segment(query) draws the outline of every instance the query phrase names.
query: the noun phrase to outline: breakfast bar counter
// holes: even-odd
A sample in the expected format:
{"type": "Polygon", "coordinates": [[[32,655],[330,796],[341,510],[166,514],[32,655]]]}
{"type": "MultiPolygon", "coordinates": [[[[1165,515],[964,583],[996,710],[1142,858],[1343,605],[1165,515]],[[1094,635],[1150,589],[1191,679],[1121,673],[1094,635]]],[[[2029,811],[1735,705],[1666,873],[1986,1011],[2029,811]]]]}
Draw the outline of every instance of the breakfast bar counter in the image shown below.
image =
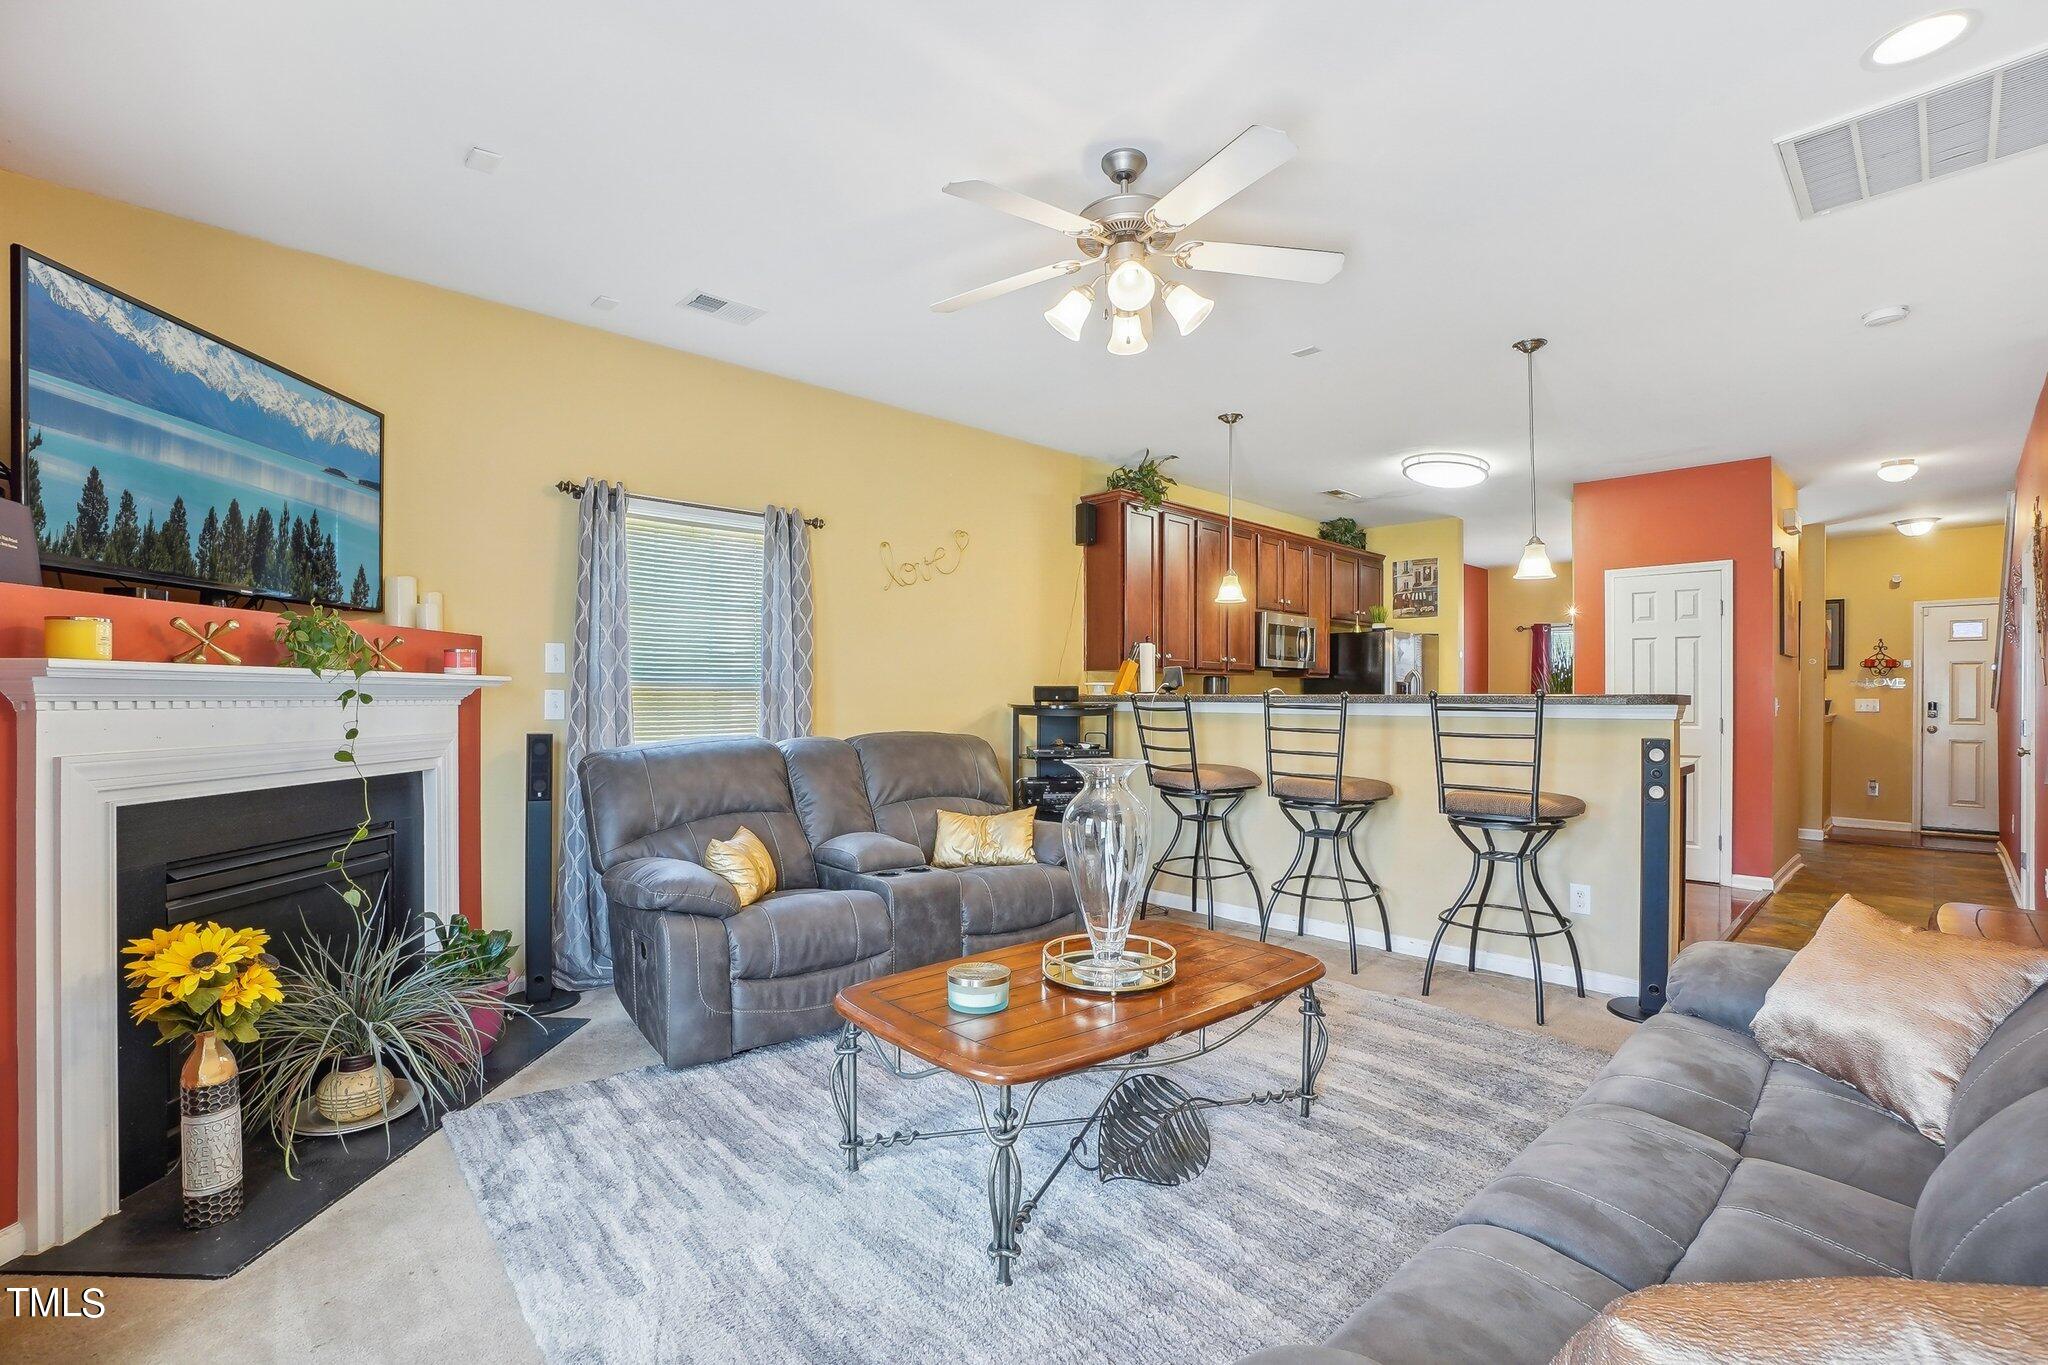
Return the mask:
{"type": "MultiPolygon", "coordinates": [[[[1562,695],[1545,701],[1542,789],[1578,796],[1588,807],[1543,850],[1541,874],[1562,908],[1572,911],[1573,887],[1582,887],[1589,912],[1571,917],[1589,991],[1626,995],[1637,991],[1644,844],[1643,741],[1659,740],[1675,752],[1684,696],[1656,694],[1562,695]]],[[[1396,953],[1422,958],[1437,928],[1437,915],[1460,893],[1472,858],[1439,810],[1429,702],[1426,696],[1353,696],[1346,740],[1346,774],[1389,782],[1395,794],[1375,807],[1359,831],[1358,846],[1385,895],[1396,953]]],[[[1261,695],[1190,696],[1198,760],[1268,773],[1261,695]]],[[[1296,851],[1296,833],[1263,786],[1246,797],[1231,817],[1233,831],[1266,892],[1287,868],[1296,851]]],[[[1480,967],[1528,978],[1531,966],[1521,939],[1481,937],[1480,967]]],[[[1217,882],[1217,918],[1256,925],[1259,912],[1242,878],[1217,882]]],[[[1341,905],[1309,902],[1307,933],[1341,941],[1345,934],[1341,905]]],[[[1667,905],[1680,908],[1678,801],[1666,807],[1671,850],[1667,905]]],[[[1115,752],[1135,758],[1141,753],[1131,707],[1121,704],[1116,717],[1115,752]]],[[[1552,939],[1544,952],[1546,979],[1570,985],[1572,967],[1562,944],[1552,939]]],[[[1155,798],[1150,860],[1162,854],[1175,824],[1165,802],[1155,798]]],[[[1377,913],[1362,903],[1357,918],[1361,953],[1384,947],[1377,913]]],[[[1152,901],[1178,909],[1191,905],[1186,881],[1162,876],[1152,901]]],[[[1453,929],[1440,952],[1439,969],[1465,965],[1466,934],[1453,929]]],[[[1298,904],[1289,897],[1273,914],[1275,941],[1294,936],[1298,904]]]]}

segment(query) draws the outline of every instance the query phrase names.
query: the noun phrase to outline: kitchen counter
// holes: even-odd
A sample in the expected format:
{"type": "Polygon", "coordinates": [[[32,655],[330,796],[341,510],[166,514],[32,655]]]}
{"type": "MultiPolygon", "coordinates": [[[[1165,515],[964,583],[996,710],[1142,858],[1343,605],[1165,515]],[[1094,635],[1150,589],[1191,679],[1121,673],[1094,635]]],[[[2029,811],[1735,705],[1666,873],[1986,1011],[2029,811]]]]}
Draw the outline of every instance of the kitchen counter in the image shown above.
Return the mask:
{"type": "MultiPolygon", "coordinates": [[[[1545,718],[1596,713],[1607,716],[1632,715],[1642,718],[1662,718],[1673,715],[1690,701],[1683,694],[1559,694],[1546,698],[1545,718]]],[[[1350,707],[1353,715],[1427,709],[1429,698],[1422,694],[1398,695],[1351,694],[1350,707]]],[[[1186,693],[1198,714],[1210,708],[1261,707],[1264,694],[1256,692],[1209,695],[1195,691],[1186,693]]],[[[1502,694],[1444,694],[1441,699],[1448,703],[1499,698],[1502,694]]],[[[1285,693],[1291,700],[1304,697],[1325,702],[1334,707],[1338,699],[1335,694],[1285,693]]],[[[1108,699],[1121,703],[1129,701],[1128,695],[1108,699]]],[[[1526,700],[1525,694],[1506,694],[1516,700],[1526,700]]]]}
{"type": "MultiPolygon", "coordinates": [[[[1668,694],[1561,695],[1546,702],[1542,787],[1585,799],[1589,810],[1559,833],[1541,856],[1542,877],[1562,909],[1570,906],[1572,885],[1587,887],[1592,913],[1572,920],[1590,991],[1633,995],[1637,987],[1643,841],[1642,770],[1644,740],[1660,740],[1676,752],[1678,724],[1688,699],[1668,694]]],[[[1387,780],[1396,794],[1376,807],[1359,830],[1358,847],[1386,894],[1395,952],[1419,958],[1426,954],[1439,912],[1458,894],[1471,867],[1471,856],[1438,810],[1434,745],[1426,696],[1352,697],[1346,752],[1348,774],[1387,780]]],[[[1192,696],[1197,758],[1266,773],[1262,696],[1192,696]]],[[[1296,832],[1262,785],[1245,797],[1231,818],[1233,830],[1265,889],[1286,870],[1296,851],[1296,832]]],[[[1480,968],[1528,977],[1527,943],[1518,937],[1481,935],[1480,968]]],[[[1248,884],[1240,878],[1218,884],[1218,918],[1256,924],[1258,915],[1248,884]]],[[[1345,936],[1341,905],[1310,903],[1307,932],[1339,941],[1345,936]]],[[[1116,753],[1136,757],[1141,753],[1130,706],[1117,707],[1116,753]]],[[[1546,978],[1554,983],[1570,981],[1569,955],[1555,938],[1545,944],[1546,978]]],[[[1357,907],[1361,952],[1382,948],[1377,912],[1365,904],[1357,907]]],[[[1174,823],[1163,802],[1155,800],[1150,860],[1163,853],[1174,823]]],[[[1162,877],[1153,899],[1179,909],[1189,906],[1186,882],[1162,877]]],[[[1464,968],[1467,935],[1455,930],[1445,938],[1438,965],[1464,968]]],[[[1297,906],[1291,900],[1275,911],[1273,933],[1293,936],[1297,906]]],[[[1673,851],[1669,904],[1682,906],[1673,851]]],[[[1460,716],[1458,729],[1493,724],[1490,719],[1460,716]]],[[[1677,804],[1672,802],[1669,835],[1676,840],[1677,804]]]]}

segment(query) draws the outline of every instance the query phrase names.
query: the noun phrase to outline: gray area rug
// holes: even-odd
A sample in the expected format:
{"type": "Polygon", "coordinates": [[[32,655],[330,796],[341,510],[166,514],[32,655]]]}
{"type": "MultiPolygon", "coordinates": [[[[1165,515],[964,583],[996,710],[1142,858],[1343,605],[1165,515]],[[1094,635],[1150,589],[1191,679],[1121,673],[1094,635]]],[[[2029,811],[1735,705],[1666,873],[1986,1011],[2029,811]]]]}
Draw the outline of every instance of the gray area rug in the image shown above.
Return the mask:
{"type": "MultiPolygon", "coordinates": [[[[1014,1286],[997,1287],[986,1255],[988,1143],[976,1136],[884,1150],[845,1173],[828,1084],[833,1041],[813,1038],[679,1073],[655,1067],[451,1113],[445,1129],[535,1334],[549,1361],[1011,1361],[1228,1362],[1268,1345],[1314,1341],[1332,1330],[1574,1098],[1606,1060],[1602,1054],[1436,1007],[1324,982],[1333,1043],[1313,1117],[1303,1122],[1291,1106],[1212,1111],[1213,1160],[1199,1180],[1167,1189],[1064,1170],[1024,1232],[1014,1286]]],[[[1167,1072],[1196,1093],[1221,1097],[1293,1084],[1299,1077],[1300,1020],[1290,999],[1230,1046],[1167,1072]]],[[[976,1124],[967,1083],[944,1075],[907,1083],[888,1074],[867,1055],[861,1068],[864,1131],[976,1124]]],[[[1091,1109],[1108,1081],[1078,1076],[1047,1087],[1034,1118],[1091,1109]]],[[[1034,1129],[1020,1143],[1028,1194],[1057,1159],[1072,1130],[1034,1129]]]]}

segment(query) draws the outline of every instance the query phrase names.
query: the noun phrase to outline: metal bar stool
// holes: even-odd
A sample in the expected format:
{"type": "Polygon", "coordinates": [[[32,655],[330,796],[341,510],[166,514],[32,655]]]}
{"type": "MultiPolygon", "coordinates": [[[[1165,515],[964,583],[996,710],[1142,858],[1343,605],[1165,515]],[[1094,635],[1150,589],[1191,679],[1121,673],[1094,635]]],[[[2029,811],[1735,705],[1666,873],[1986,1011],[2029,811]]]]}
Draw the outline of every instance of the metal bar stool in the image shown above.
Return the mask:
{"type": "Polygon", "coordinates": [[[1526,698],[1441,697],[1432,691],[1430,698],[1440,810],[1473,856],[1472,872],[1454,904],[1441,913],[1425,967],[1422,994],[1428,995],[1438,949],[1450,927],[1469,929],[1468,971],[1476,970],[1477,944],[1481,933],[1521,936],[1528,941],[1534,977],[1537,1024],[1545,1021],[1545,988],[1540,940],[1561,935],[1570,952],[1579,996],[1585,996],[1583,971],[1570,924],[1541,880],[1537,856],[1569,820],[1584,813],[1587,805],[1577,797],[1541,790],[1541,766],[1544,696],[1537,692],[1526,698]],[[1518,901],[1491,901],[1496,869],[1512,865],[1518,901]],[[1487,910],[1520,913],[1521,927],[1499,928],[1482,923],[1487,910]],[[1539,930],[1527,888],[1532,882],[1555,927],[1539,930]]]}
{"type": "Polygon", "coordinates": [[[1353,908],[1356,901],[1371,900],[1378,908],[1386,950],[1391,952],[1391,928],[1382,890],[1364,864],[1353,840],[1359,827],[1377,803],[1394,795],[1392,786],[1384,781],[1347,774],[1345,757],[1350,696],[1301,697],[1270,690],[1263,696],[1269,792],[1298,833],[1297,850],[1284,875],[1276,881],[1261,914],[1260,937],[1265,940],[1272,917],[1291,884],[1298,903],[1297,935],[1304,933],[1309,901],[1343,904],[1353,975],[1358,972],[1358,942],[1353,908]],[[1336,881],[1337,895],[1314,893],[1310,887],[1317,881],[1336,881]],[[1327,845],[1332,871],[1317,873],[1318,858],[1327,845]],[[1347,856],[1363,889],[1354,897],[1352,874],[1345,869],[1347,856]],[[1305,855],[1308,868],[1297,872],[1305,855]]]}
{"type": "Polygon", "coordinates": [[[1162,873],[1186,878],[1190,885],[1190,909],[1198,913],[1206,890],[1208,927],[1214,928],[1216,867],[1223,865],[1222,880],[1244,877],[1251,882],[1255,905],[1263,898],[1256,876],[1231,834],[1228,818],[1247,793],[1259,787],[1258,774],[1239,766],[1199,762],[1190,698],[1143,694],[1131,697],[1133,713],[1150,783],[1176,816],[1175,828],[1164,853],[1156,861],[1145,883],[1139,914],[1144,917],[1155,882],[1162,873]],[[1194,853],[1176,856],[1175,850],[1191,824],[1194,834],[1194,853]],[[1212,827],[1229,849],[1227,856],[1214,849],[1212,827]]]}

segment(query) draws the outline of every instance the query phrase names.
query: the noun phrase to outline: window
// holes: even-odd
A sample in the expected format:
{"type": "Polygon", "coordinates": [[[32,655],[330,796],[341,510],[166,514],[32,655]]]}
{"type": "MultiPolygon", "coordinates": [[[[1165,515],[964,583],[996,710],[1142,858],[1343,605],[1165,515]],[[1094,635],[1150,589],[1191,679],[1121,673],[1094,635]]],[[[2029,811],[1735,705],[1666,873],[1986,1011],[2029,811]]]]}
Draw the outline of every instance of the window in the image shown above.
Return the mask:
{"type": "Polygon", "coordinates": [[[761,517],[632,498],[626,520],[629,602],[631,701],[634,741],[640,743],[705,736],[755,735],[760,731],[764,537],[761,517]]]}

